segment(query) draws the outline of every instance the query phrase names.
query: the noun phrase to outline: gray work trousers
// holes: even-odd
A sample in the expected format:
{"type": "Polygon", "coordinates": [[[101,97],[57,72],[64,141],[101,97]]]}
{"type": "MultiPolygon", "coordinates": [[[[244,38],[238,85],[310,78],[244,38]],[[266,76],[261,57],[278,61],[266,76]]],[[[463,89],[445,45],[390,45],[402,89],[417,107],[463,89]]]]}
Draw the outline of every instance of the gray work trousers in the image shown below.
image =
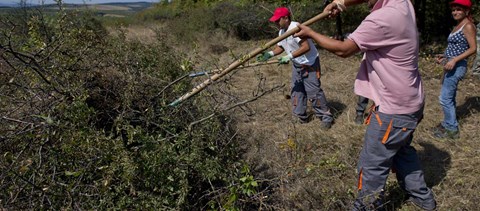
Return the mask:
{"type": "Polygon", "coordinates": [[[377,111],[372,111],[366,121],[368,125],[364,140],[364,144],[360,156],[357,168],[358,172],[358,186],[359,192],[353,210],[375,210],[383,206],[383,193],[390,170],[395,171],[400,187],[405,190],[410,197],[413,197],[423,204],[430,204],[434,207],[435,201],[432,192],[426,185],[420,162],[415,149],[410,145],[413,139],[413,134],[418,124],[423,116],[423,109],[412,114],[400,115],[385,114],[377,111]]]}
{"type": "Polygon", "coordinates": [[[306,111],[307,109],[307,99],[311,101],[315,114],[321,121],[326,122],[332,122],[333,120],[332,114],[330,112],[324,92],[321,87],[320,76],[320,68],[319,59],[317,58],[312,66],[303,65],[298,67],[295,63],[292,67],[291,96],[291,101],[293,106],[292,110],[294,115],[302,119],[307,119],[308,116],[306,111]]]}

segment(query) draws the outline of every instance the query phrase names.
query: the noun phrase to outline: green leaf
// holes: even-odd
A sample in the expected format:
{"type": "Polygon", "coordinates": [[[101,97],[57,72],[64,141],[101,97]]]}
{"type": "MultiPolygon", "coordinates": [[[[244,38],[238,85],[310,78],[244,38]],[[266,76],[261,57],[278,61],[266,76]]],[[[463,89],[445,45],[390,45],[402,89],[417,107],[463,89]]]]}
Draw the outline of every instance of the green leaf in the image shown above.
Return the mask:
{"type": "Polygon", "coordinates": [[[246,175],[245,177],[243,177],[239,179],[241,182],[245,182],[247,179],[246,175]]]}
{"type": "Polygon", "coordinates": [[[74,172],[69,171],[65,171],[65,175],[68,176],[72,176],[77,177],[82,173],[80,171],[74,172]]]}

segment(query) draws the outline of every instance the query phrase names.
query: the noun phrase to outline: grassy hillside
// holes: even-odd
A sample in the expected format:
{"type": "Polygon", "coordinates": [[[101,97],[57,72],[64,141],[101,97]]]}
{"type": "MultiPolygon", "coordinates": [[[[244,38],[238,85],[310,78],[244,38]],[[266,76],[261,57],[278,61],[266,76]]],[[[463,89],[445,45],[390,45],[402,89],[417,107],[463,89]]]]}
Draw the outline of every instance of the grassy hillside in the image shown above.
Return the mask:
{"type": "MultiPolygon", "coordinates": [[[[269,210],[349,210],[356,193],[356,163],[363,141],[365,127],[354,123],[356,99],[353,89],[353,84],[361,56],[343,59],[321,50],[322,85],[335,117],[335,123],[329,131],[319,130],[319,120],[314,118],[307,124],[299,124],[292,120],[290,101],[284,97],[289,94],[289,88],[291,69],[290,65],[279,65],[263,66],[239,70],[228,76],[223,81],[211,86],[209,91],[226,93],[232,97],[220,99],[221,103],[235,104],[252,98],[267,90],[274,89],[265,96],[247,105],[239,107],[228,113],[233,116],[237,124],[237,134],[242,137],[241,146],[242,156],[249,164],[256,179],[262,184],[255,198],[262,201],[262,208],[269,210]]],[[[480,165],[480,155],[476,145],[480,132],[480,78],[474,77],[469,72],[460,84],[457,97],[457,109],[460,122],[461,138],[455,141],[434,138],[430,129],[440,122],[443,116],[438,100],[440,88],[440,67],[434,64],[432,59],[422,58],[420,62],[420,70],[423,76],[426,99],[425,117],[416,132],[413,145],[418,151],[425,173],[426,182],[434,191],[438,204],[438,210],[477,210],[476,202],[480,200],[478,190],[480,182],[479,171],[475,166],[480,165]]],[[[221,43],[235,54],[245,53],[267,41],[251,42],[241,42],[218,36],[213,43],[207,43],[199,48],[199,53],[205,61],[217,60],[216,65],[226,67],[232,60],[229,53],[218,55],[213,54],[211,45],[221,43]]],[[[391,173],[387,185],[387,210],[417,210],[414,206],[403,202],[404,196],[395,179],[395,175],[391,173]]],[[[196,65],[200,66],[204,63],[198,58],[196,65]]],[[[199,84],[204,78],[193,81],[199,84]]],[[[205,97],[201,95],[195,98],[205,97]]]]}

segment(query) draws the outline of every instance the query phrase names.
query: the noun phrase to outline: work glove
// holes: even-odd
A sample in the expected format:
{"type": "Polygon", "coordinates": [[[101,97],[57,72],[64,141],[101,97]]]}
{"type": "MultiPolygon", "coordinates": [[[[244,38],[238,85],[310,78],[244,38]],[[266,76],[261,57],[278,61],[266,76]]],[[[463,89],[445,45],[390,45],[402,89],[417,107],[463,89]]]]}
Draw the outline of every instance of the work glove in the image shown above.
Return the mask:
{"type": "Polygon", "coordinates": [[[292,59],[292,55],[290,54],[287,55],[282,57],[281,56],[278,60],[279,64],[288,64],[291,59],[292,59]]]}
{"type": "Polygon", "coordinates": [[[269,52],[264,52],[256,57],[256,60],[259,62],[264,62],[273,57],[274,55],[273,51],[267,51],[269,52]]]}

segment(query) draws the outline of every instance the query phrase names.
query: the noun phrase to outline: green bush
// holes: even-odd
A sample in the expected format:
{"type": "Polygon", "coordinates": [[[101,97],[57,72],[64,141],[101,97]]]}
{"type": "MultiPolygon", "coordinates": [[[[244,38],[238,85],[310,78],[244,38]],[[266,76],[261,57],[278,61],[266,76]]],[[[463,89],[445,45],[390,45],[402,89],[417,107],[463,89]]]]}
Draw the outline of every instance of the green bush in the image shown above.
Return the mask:
{"type": "MultiPolygon", "coordinates": [[[[277,7],[284,5],[290,8],[292,12],[292,20],[299,22],[304,22],[321,13],[323,9],[323,5],[316,2],[300,1],[302,2],[283,2],[278,4],[270,3],[252,3],[248,1],[214,1],[207,3],[203,2],[193,3],[186,1],[182,1],[175,4],[169,4],[163,3],[157,4],[155,8],[145,11],[137,15],[145,20],[164,20],[167,25],[168,32],[185,41],[193,42],[197,41],[197,35],[203,33],[209,33],[220,30],[240,40],[257,40],[273,38],[277,36],[278,30],[274,24],[268,21],[272,14],[273,10],[277,7]]],[[[353,12],[342,14],[343,22],[342,26],[344,32],[352,32],[369,12],[366,6],[350,8],[353,12]]],[[[313,28],[328,35],[334,35],[336,32],[336,26],[335,19],[324,19],[312,25],[313,28]]]]}
{"type": "Polygon", "coordinates": [[[211,13],[214,14],[213,21],[215,27],[219,28],[241,40],[262,39],[271,37],[277,32],[267,25],[269,25],[268,19],[271,15],[270,12],[254,4],[249,4],[243,5],[230,2],[222,2],[213,7],[211,13]]]}
{"type": "Polygon", "coordinates": [[[210,110],[206,100],[187,101],[179,107],[165,106],[192,87],[186,79],[166,88],[170,82],[186,73],[180,67],[183,56],[168,46],[161,36],[157,42],[147,44],[127,40],[125,33],[120,30],[114,36],[109,34],[102,24],[87,14],[60,11],[48,16],[37,10],[24,10],[22,16],[8,15],[1,18],[0,53],[1,74],[0,99],[0,149],[2,153],[0,161],[0,207],[10,209],[201,209],[205,206],[216,207],[242,207],[240,200],[228,200],[229,195],[248,198],[256,184],[252,176],[240,184],[238,178],[243,178],[231,121],[227,116],[216,117],[190,128],[190,124],[210,110]],[[239,187],[237,191],[229,191],[233,187],[239,187]]]}

